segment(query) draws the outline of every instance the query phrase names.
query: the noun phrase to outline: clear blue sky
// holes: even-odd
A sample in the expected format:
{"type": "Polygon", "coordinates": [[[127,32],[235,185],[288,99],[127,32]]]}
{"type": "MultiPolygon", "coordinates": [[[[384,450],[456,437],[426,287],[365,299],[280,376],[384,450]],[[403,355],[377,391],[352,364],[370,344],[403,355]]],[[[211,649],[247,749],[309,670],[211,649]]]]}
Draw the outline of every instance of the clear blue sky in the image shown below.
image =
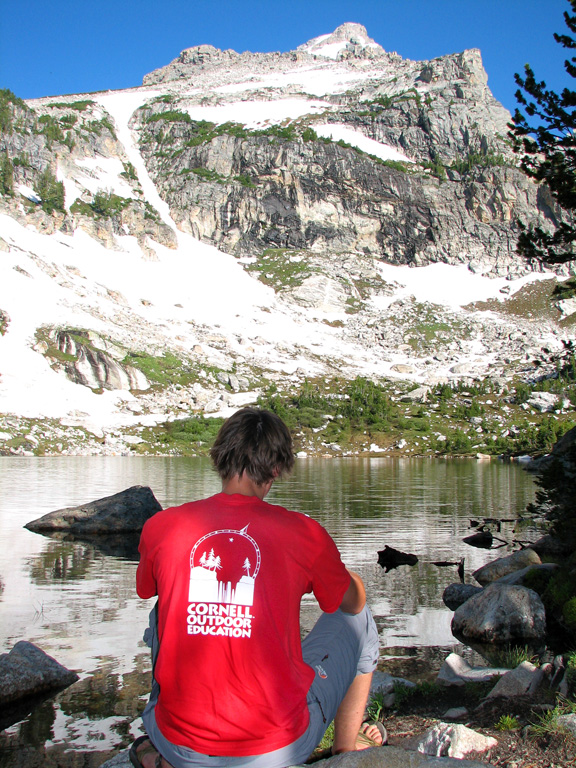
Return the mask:
{"type": "Polygon", "coordinates": [[[340,24],[351,21],[363,24],[372,38],[386,49],[411,59],[428,59],[474,47],[480,48],[492,92],[510,111],[516,107],[514,73],[521,72],[526,61],[532,65],[539,79],[544,79],[550,88],[576,87],[576,83],[564,73],[562,64],[568,52],[554,41],[552,32],[567,33],[562,13],[571,8],[567,0],[50,0],[0,0],[0,88],[8,88],[22,99],[138,86],[145,74],[172,61],[184,49],[201,43],[242,51],[288,51],[314,37],[333,31],[340,24]]]}

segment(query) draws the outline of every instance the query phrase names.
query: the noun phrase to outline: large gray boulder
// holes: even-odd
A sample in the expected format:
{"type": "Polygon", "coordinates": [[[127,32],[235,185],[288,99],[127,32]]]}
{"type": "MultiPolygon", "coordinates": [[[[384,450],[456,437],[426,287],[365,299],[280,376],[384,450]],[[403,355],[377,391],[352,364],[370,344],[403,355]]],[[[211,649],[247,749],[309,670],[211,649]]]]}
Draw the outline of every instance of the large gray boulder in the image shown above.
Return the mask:
{"type": "Polygon", "coordinates": [[[76,673],[67,669],[58,662],[35,645],[26,641],[17,642],[9,653],[0,655],[0,703],[5,704],[38,695],[49,691],[61,689],[70,685],[80,679],[76,673]]]}
{"type": "Polygon", "coordinates": [[[477,595],[470,598],[455,611],[452,621],[452,633],[467,642],[504,644],[508,643],[529,644],[542,642],[546,634],[546,619],[544,605],[536,592],[522,586],[501,584],[497,582],[488,586],[477,595]]]}
{"type": "MultiPolygon", "coordinates": [[[[486,763],[473,760],[429,756],[416,751],[407,751],[398,747],[386,746],[341,754],[315,763],[318,768],[486,768],[486,763]]],[[[102,764],[101,768],[131,768],[131,764],[128,751],[124,751],[102,764]]],[[[295,766],[292,768],[305,768],[305,766],[295,766]]]]}
{"type": "Polygon", "coordinates": [[[534,550],[526,548],[513,553],[506,557],[500,558],[485,565],[475,571],[473,575],[477,582],[483,586],[493,582],[508,574],[525,568],[532,565],[541,565],[541,560],[534,550]]]}
{"type": "Polygon", "coordinates": [[[143,486],[133,486],[114,495],[74,507],[56,510],[26,524],[25,528],[35,532],[47,533],[65,531],[75,534],[102,534],[126,532],[139,532],[148,518],[162,509],[150,488],[143,486]]]}

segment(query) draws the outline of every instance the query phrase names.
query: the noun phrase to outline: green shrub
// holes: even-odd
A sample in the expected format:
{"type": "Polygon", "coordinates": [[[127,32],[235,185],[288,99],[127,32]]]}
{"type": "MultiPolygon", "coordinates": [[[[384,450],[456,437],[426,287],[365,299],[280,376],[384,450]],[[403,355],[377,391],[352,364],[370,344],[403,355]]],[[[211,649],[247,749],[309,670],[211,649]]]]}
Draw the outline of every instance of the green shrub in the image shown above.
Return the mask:
{"type": "Polygon", "coordinates": [[[92,202],[88,203],[78,199],[71,205],[70,209],[71,213],[90,216],[94,218],[117,218],[125,208],[131,203],[130,199],[121,197],[111,192],[98,191],[94,196],[92,202]]]}
{"type": "Polygon", "coordinates": [[[519,729],[521,725],[519,721],[515,716],[507,715],[502,714],[499,719],[495,725],[495,729],[501,731],[510,731],[519,729]]]}
{"type": "Polygon", "coordinates": [[[50,146],[52,142],[65,143],[66,137],[58,121],[50,115],[41,115],[37,120],[41,127],[38,132],[46,137],[48,146],[50,146]]]}
{"type": "Polygon", "coordinates": [[[8,89],[0,89],[0,133],[12,134],[13,122],[13,108],[16,106],[29,112],[31,111],[30,109],[23,100],[15,96],[13,92],[8,89]]]}
{"type": "Polygon", "coordinates": [[[202,179],[208,181],[212,181],[221,183],[225,180],[220,174],[213,170],[201,167],[190,169],[186,169],[187,171],[192,173],[202,179]]]}
{"type": "Polygon", "coordinates": [[[483,152],[471,153],[461,160],[456,160],[452,163],[451,168],[461,174],[464,175],[477,168],[512,165],[503,155],[487,152],[483,152]]]}
{"type": "Polygon", "coordinates": [[[242,175],[234,176],[234,180],[238,182],[243,186],[248,188],[252,188],[256,187],[251,178],[248,174],[240,174],[242,175]]]}
{"type": "Polygon", "coordinates": [[[92,100],[79,100],[71,103],[63,102],[52,102],[48,104],[48,107],[54,108],[69,109],[80,111],[84,111],[90,106],[95,105],[96,102],[92,100]]]}
{"type": "Polygon", "coordinates": [[[311,127],[307,127],[302,133],[301,139],[305,142],[314,141],[318,141],[318,135],[311,127]]]}
{"type": "Polygon", "coordinates": [[[65,193],[63,182],[59,182],[48,166],[39,178],[36,186],[36,190],[41,199],[41,207],[47,213],[51,213],[56,210],[64,212],[65,193]]]}
{"type": "Polygon", "coordinates": [[[562,612],[564,621],[567,627],[571,632],[576,633],[576,596],[571,598],[563,605],[562,612]]]}
{"type": "Polygon", "coordinates": [[[193,122],[189,114],[176,110],[168,110],[168,111],[152,114],[146,120],[147,123],[152,123],[161,121],[172,122],[178,122],[191,123],[193,122]]]}
{"type": "Polygon", "coordinates": [[[0,160],[0,194],[8,196],[13,196],[13,164],[7,153],[2,156],[0,160]]]}

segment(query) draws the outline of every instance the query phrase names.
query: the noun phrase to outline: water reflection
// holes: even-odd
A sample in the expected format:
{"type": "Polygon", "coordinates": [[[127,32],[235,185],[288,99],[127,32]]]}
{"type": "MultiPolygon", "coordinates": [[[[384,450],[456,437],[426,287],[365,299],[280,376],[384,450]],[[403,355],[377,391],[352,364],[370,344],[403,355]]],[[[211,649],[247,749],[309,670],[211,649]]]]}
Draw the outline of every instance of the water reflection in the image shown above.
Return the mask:
{"type": "MultiPolygon", "coordinates": [[[[28,639],[81,676],[78,683],[37,707],[23,721],[0,734],[0,768],[14,768],[27,754],[28,765],[74,765],[76,750],[98,754],[100,764],[109,750],[126,746],[139,731],[139,719],[149,688],[149,653],[140,639],[153,601],[140,601],[135,594],[134,542],[88,541],[46,537],[23,529],[24,524],[48,512],[110,495],[136,484],[149,485],[163,507],[216,493],[221,486],[209,463],[203,459],[114,457],[0,458],[0,581],[5,587],[0,593],[0,651],[6,652],[19,640],[28,639]]],[[[370,459],[312,460],[298,460],[293,476],[275,485],[268,500],[308,513],[324,524],[338,544],[345,562],[362,575],[380,633],[382,653],[412,649],[417,659],[433,658],[435,647],[455,645],[450,629],[451,614],[440,599],[445,586],[459,580],[456,566],[441,568],[433,562],[464,560],[466,582],[475,569],[502,554],[468,547],[461,541],[470,531],[470,520],[487,517],[511,519],[535,497],[532,478],[517,467],[493,462],[370,459]],[[387,546],[418,555],[418,564],[385,572],[377,563],[377,552],[387,546]]],[[[303,630],[310,629],[318,613],[313,600],[304,600],[303,630]]],[[[515,536],[513,523],[507,522],[498,535],[510,543],[515,536]]]]}

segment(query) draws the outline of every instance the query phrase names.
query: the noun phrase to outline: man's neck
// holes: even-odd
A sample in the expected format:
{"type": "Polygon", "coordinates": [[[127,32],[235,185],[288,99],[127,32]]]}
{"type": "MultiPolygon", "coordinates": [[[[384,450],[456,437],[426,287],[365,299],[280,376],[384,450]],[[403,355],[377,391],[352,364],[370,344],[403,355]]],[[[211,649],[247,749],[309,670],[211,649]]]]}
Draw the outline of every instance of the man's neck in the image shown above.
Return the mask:
{"type": "Polygon", "coordinates": [[[263,484],[258,484],[243,472],[242,475],[235,475],[228,480],[223,482],[222,492],[226,494],[238,494],[248,496],[256,496],[262,501],[268,493],[272,485],[273,479],[263,484]]]}

